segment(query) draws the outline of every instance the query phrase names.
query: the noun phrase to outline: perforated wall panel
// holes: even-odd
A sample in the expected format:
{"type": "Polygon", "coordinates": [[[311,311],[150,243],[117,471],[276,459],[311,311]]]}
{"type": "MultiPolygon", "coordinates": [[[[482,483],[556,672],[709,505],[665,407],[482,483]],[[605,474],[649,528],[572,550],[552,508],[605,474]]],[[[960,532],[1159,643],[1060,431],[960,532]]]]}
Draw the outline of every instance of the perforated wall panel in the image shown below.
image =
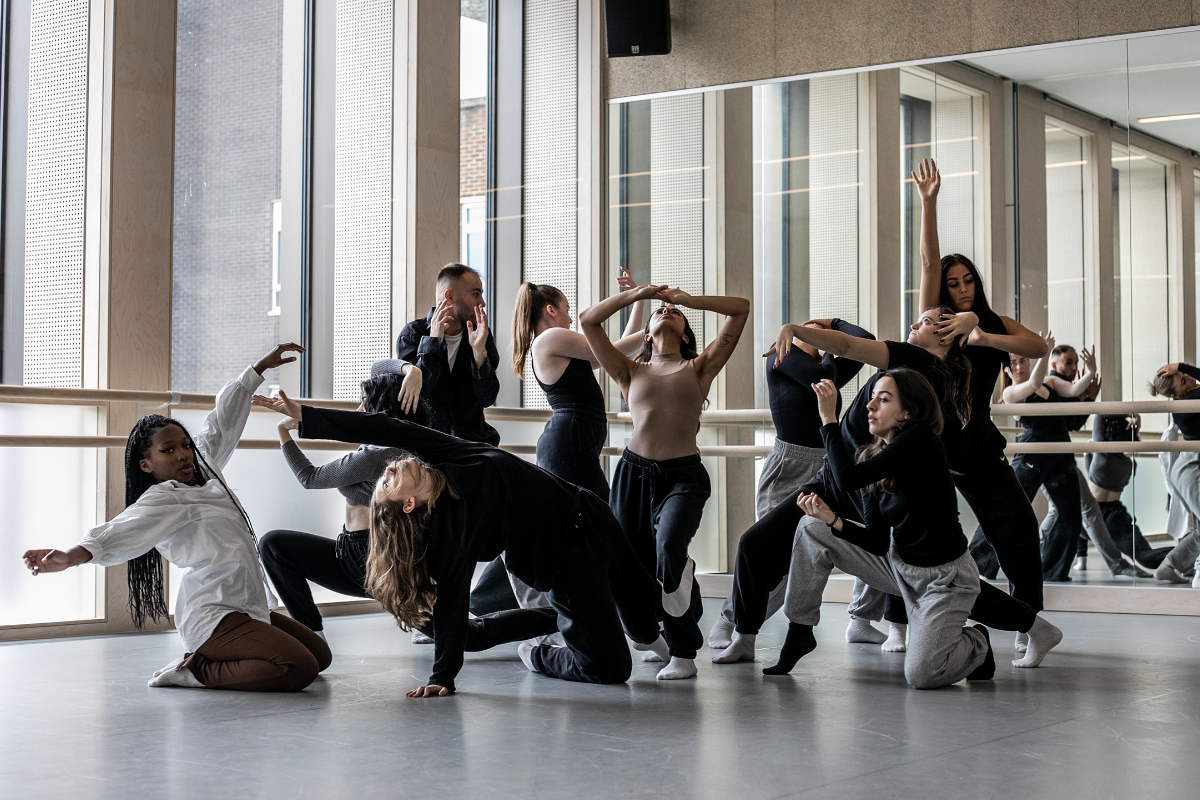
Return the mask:
{"type": "Polygon", "coordinates": [[[31,10],[25,247],[23,380],[26,385],[80,387],[82,379],[82,346],[86,164],[89,5],[87,0],[33,0],[31,10]]]}
{"type": "MultiPolygon", "coordinates": [[[[556,285],[567,297],[574,317],[577,313],[578,114],[577,109],[578,8],[576,0],[526,0],[524,7],[524,192],[523,279],[534,283],[556,285]]],[[[544,394],[533,378],[531,367],[527,362],[523,387],[523,406],[537,408],[549,407],[544,394]]]]}
{"type": "MultiPolygon", "coordinates": [[[[704,294],[704,225],[703,94],[696,94],[654,99],[651,103],[651,279],[656,284],[668,284],[695,295],[704,294]]],[[[702,350],[704,339],[703,312],[685,308],[685,313],[702,350]]]]}
{"type": "Polygon", "coordinates": [[[358,399],[360,382],[368,375],[371,363],[390,354],[392,117],[393,31],[393,2],[389,0],[341,0],[337,5],[334,294],[334,398],[358,399]]]}

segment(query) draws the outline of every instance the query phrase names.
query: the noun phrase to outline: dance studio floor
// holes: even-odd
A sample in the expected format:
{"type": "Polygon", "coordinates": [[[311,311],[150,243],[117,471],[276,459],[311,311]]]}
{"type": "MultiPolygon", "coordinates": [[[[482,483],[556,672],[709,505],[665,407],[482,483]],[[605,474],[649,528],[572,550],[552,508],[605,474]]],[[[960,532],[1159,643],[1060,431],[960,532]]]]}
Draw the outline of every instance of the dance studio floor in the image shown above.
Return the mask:
{"type": "MultiPolygon", "coordinates": [[[[817,648],[788,678],[764,678],[759,671],[781,642],[784,624],[776,617],[760,637],[760,663],[716,667],[702,650],[699,680],[656,683],[654,666],[637,663],[627,686],[566,684],[524,671],[511,646],[467,657],[456,697],[416,701],[402,695],[427,677],[433,648],[413,645],[383,616],[337,618],[327,624],[336,661],[318,682],[300,695],[275,695],[146,688],[150,673],[177,655],[180,645],[175,633],[0,645],[0,796],[7,798],[239,798],[591,798],[627,796],[740,799],[805,797],[867,798],[1028,797],[1126,798],[1194,796],[1200,775],[1200,618],[1049,613],[1067,637],[1039,670],[1012,669],[1010,634],[993,634],[1000,665],[994,682],[918,692],[903,683],[902,656],[844,642],[845,605],[826,605],[817,648]]],[[[708,599],[705,632],[719,604],[708,599]]]]}

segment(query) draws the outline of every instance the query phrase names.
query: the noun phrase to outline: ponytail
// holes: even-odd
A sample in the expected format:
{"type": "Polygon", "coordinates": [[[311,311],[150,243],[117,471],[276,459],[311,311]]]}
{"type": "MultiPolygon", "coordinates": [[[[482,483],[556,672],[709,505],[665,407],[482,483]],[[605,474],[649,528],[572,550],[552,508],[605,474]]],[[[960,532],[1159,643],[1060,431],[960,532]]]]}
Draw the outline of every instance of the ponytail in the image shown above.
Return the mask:
{"type": "Polygon", "coordinates": [[[553,285],[539,285],[526,281],[519,288],[511,324],[512,362],[513,371],[518,378],[524,378],[525,364],[531,348],[536,326],[548,306],[554,306],[566,300],[565,295],[553,285]]]}

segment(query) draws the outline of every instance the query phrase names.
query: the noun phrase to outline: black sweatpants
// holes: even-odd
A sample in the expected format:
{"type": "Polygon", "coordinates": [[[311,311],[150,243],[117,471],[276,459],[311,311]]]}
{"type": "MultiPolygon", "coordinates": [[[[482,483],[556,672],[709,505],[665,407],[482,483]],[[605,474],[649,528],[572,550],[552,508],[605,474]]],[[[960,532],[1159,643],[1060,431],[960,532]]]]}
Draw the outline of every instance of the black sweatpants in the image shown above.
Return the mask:
{"type": "Polygon", "coordinates": [[[559,679],[591,683],[621,683],[629,679],[632,668],[632,660],[624,637],[626,633],[636,642],[649,645],[659,637],[659,628],[655,610],[659,594],[656,582],[637,557],[609,508],[598,496],[582,492],[575,529],[568,538],[547,596],[566,647],[538,646],[532,652],[533,665],[542,673],[559,679]]]}
{"type": "MultiPolygon", "coordinates": [[[[609,501],[612,511],[645,569],[657,578],[665,595],[679,591],[688,561],[688,548],[700,525],[705,504],[711,493],[709,477],[698,455],[661,461],[646,459],[625,450],[615,472],[609,501]]],[[[674,617],[664,611],[660,594],[657,607],[671,655],[694,659],[704,640],[698,622],[704,612],[698,582],[692,580],[688,609],[682,616],[674,617]]]]}
{"type": "Polygon", "coordinates": [[[1174,547],[1153,548],[1145,538],[1124,504],[1120,500],[1098,504],[1113,541],[1121,552],[1131,556],[1144,566],[1155,569],[1160,565],[1174,547]]]}
{"type": "MultiPolygon", "coordinates": [[[[788,573],[797,527],[805,514],[795,503],[803,488],[791,495],[747,530],[739,542],[735,565],[733,596],[737,631],[742,634],[757,634],[765,620],[769,593],[788,573]]],[[[995,629],[1027,632],[1032,626],[1037,613],[1031,607],[981,580],[979,592],[969,618],[995,629]]],[[[891,612],[889,620],[903,624],[908,621],[901,602],[891,612]]],[[[841,516],[847,517],[846,509],[840,509],[841,516]]]]}
{"type": "MultiPolygon", "coordinates": [[[[1036,612],[1044,609],[1043,588],[1043,560],[1039,540],[1039,524],[1030,502],[1032,495],[1027,494],[1015,471],[1016,464],[1010,467],[1006,458],[1001,455],[983,460],[977,460],[968,474],[953,476],[956,487],[981,523],[970,543],[970,550],[979,568],[981,577],[995,578],[1002,567],[1009,582],[1012,596],[1027,604],[1036,612]]],[[[1077,494],[1073,509],[1081,527],[1081,515],[1077,494]]]]}
{"type": "MultiPolygon", "coordinates": [[[[366,560],[369,548],[367,531],[344,532],[335,540],[311,534],[286,530],[272,530],[259,539],[259,548],[264,566],[291,617],[315,631],[323,630],[322,619],[312,597],[309,580],[338,593],[364,598],[369,596],[364,590],[366,560]]],[[[501,610],[471,621],[465,650],[472,652],[482,651],[500,644],[553,634],[558,629],[557,616],[552,609],[501,610]]],[[[432,635],[432,620],[422,628],[427,635],[432,635]]]]}
{"type": "Polygon", "coordinates": [[[607,478],[600,464],[600,455],[608,434],[608,423],[604,412],[588,406],[561,406],[556,408],[538,440],[536,450],[536,462],[538,466],[568,482],[589,490],[606,502],[609,498],[609,486],[607,478]]]}
{"type": "Polygon", "coordinates": [[[1028,455],[1020,453],[1013,461],[1013,471],[1027,498],[1030,502],[1042,487],[1059,512],[1054,525],[1047,533],[1041,548],[1041,557],[1044,581],[1068,581],[1070,569],[1076,553],[1078,539],[1082,531],[1082,515],[1078,475],[1074,457],[1069,454],[1028,455]]]}

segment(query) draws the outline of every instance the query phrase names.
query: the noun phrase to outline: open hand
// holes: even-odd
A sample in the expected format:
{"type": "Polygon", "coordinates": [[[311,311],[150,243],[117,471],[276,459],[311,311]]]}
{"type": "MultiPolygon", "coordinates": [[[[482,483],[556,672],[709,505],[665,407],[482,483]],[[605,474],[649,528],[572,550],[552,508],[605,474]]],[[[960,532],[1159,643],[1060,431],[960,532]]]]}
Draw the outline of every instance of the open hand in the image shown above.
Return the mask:
{"type": "Polygon", "coordinates": [[[954,314],[941,314],[938,326],[938,332],[941,336],[940,344],[949,344],[961,336],[970,336],[978,327],[978,316],[973,312],[968,311],[954,314]]]}
{"type": "Polygon", "coordinates": [[[284,391],[280,389],[279,396],[274,398],[255,394],[252,398],[252,405],[268,409],[292,418],[296,420],[302,420],[302,408],[300,404],[288,397],[284,391]]]}
{"type": "Polygon", "coordinates": [[[401,405],[401,410],[407,414],[414,413],[418,406],[423,382],[423,374],[420,368],[414,364],[410,364],[407,373],[404,377],[400,391],[397,398],[401,405]]]}
{"type": "Polygon", "coordinates": [[[1102,376],[1096,374],[1091,383],[1085,391],[1083,399],[1086,401],[1095,401],[1100,394],[1102,382],[1102,376]]]}
{"type": "Polygon", "coordinates": [[[486,345],[488,338],[488,320],[485,308],[481,305],[475,308],[475,320],[467,322],[468,336],[468,342],[474,352],[476,364],[480,366],[487,357],[486,345]]]}
{"type": "Polygon", "coordinates": [[[443,697],[449,695],[449,691],[446,687],[430,684],[432,685],[421,686],[414,690],[407,692],[407,696],[414,698],[443,697]]]}
{"type": "Polygon", "coordinates": [[[1095,355],[1095,346],[1094,344],[1090,350],[1086,346],[1081,350],[1080,355],[1088,372],[1095,374],[1097,365],[1095,355]]]}
{"type": "Polygon", "coordinates": [[[918,165],[918,169],[910,173],[923,202],[935,201],[940,190],[941,176],[934,159],[924,157],[918,165]]]}
{"type": "Polygon", "coordinates": [[[809,494],[801,494],[797,499],[797,506],[807,515],[827,524],[833,524],[836,519],[836,515],[822,499],[815,493],[809,494]]]}
{"type": "Polygon", "coordinates": [[[297,356],[284,357],[284,353],[291,352],[302,353],[306,351],[304,347],[290,342],[278,345],[253,365],[254,370],[261,376],[267,369],[272,369],[297,360],[297,356]]]}
{"type": "Polygon", "coordinates": [[[1047,348],[1046,352],[1047,358],[1053,350],[1056,344],[1056,341],[1052,331],[1047,331],[1044,335],[1039,331],[1039,335],[1043,340],[1047,348]]]}
{"type": "Polygon", "coordinates": [[[448,325],[453,321],[452,306],[452,302],[447,298],[442,298],[435,307],[430,323],[430,336],[442,341],[448,325]]]}
{"type": "Polygon", "coordinates": [[[812,384],[812,388],[817,397],[818,403],[818,410],[823,424],[837,423],[837,413],[836,409],[838,390],[835,384],[830,379],[824,379],[817,383],[812,384]]]}
{"type": "Polygon", "coordinates": [[[617,279],[618,290],[621,292],[636,290],[638,287],[636,283],[632,278],[627,268],[622,266],[620,269],[620,274],[617,279]]]}

